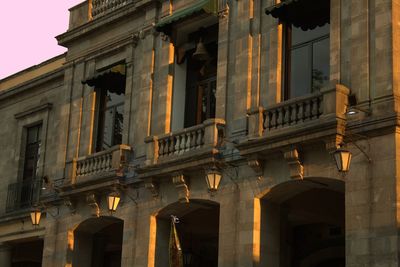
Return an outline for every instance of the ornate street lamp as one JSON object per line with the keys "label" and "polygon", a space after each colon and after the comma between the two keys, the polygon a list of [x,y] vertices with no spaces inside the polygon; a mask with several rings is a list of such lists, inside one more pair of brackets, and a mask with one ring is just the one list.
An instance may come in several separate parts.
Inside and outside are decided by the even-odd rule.
{"label": "ornate street lamp", "polygon": [[33,226],[38,226],[40,222],[41,216],[41,210],[37,208],[33,209],[30,213],[31,221]]}
{"label": "ornate street lamp", "polygon": [[212,168],[206,172],[206,180],[209,191],[214,192],[217,190],[219,185],[222,178],[221,172],[215,167]]}
{"label": "ornate street lamp", "polygon": [[110,212],[114,212],[116,211],[121,198],[120,199],[120,195],[116,192],[112,192],[114,193],[109,194],[107,198],[108,198],[108,208]]}
{"label": "ornate street lamp", "polygon": [[333,154],[337,167],[338,171],[343,173],[347,173],[349,170],[352,156],[351,152],[347,150],[340,147],[340,148],[336,150]]}

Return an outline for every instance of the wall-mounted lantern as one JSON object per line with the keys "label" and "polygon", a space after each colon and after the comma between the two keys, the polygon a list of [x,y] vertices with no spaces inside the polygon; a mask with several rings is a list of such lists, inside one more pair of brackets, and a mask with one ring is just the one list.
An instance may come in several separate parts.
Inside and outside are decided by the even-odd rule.
{"label": "wall-mounted lantern", "polygon": [[40,222],[41,216],[41,210],[37,208],[35,208],[30,212],[30,216],[31,220],[33,226],[38,226]]}
{"label": "wall-mounted lantern", "polygon": [[343,173],[347,173],[349,170],[352,156],[351,152],[345,149],[342,148],[338,148],[333,154],[336,164],[338,171]]}
{"label": "wall-mounted lantern", "polygon": [[121,198],[119,194],[117,192],[113,192],[109,194],[107,198],[108,200],[108,208],[110,212],[114,212],[116,211]]}
{"label": "wall-mounted lantern", "polygon": [[213,192],[217,190],[219,185],[222,178],[222,175],[220,171],[215,167],[214,167],[207,171],[206,172],[206,180],[209,191]]}

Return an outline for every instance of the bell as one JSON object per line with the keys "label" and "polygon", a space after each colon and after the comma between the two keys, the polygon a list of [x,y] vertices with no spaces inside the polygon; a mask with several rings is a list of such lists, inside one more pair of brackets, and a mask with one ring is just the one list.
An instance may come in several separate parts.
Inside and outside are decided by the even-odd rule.
{"label": "bell", "polygon": [[192,58],[199,61],[205,61],[209,59],[209,55],[201,39],[200,39],[197,45],[196,49],[197,50],[193,53]]}

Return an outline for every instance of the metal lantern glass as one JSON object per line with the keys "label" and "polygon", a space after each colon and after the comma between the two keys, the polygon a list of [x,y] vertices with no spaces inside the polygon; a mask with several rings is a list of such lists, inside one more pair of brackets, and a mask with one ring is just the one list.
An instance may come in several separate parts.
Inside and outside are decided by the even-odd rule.
{"label": "metal lantern glass", "polygon": [[36,226],[39,225],[41,217],[41,211],[39,209],[35,209],[31,211],[30,214],[32,225]]}
{"label": "metal lantern glass", "polygon": [[111,193],[113,194],[108,195],[108,207],[109,211],[113,212],[116,211],[117,208],[120,201],[120,195],[116,193]]}
{"label": "metal lantern glass", "polygon": [[208,188],[210,191],[215,191],[217,190],[220,183],[222,177],[221,173],[217,170],[213,169],[213,170],[208,171],[206,175],[206,179]]}
{"label": "metal lantern glass", "polygon": [[349,171],[352,155],[350,151],[340,148],[336,150],[333,155],[339,172],[347,172]]}

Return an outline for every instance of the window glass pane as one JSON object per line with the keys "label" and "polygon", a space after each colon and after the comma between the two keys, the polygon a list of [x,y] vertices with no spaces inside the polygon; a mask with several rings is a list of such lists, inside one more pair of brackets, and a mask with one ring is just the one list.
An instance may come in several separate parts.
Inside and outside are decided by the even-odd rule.
{"label": "window glass pane", "polygon": [[117,106],[115,111],[114,128],[114,136],[113,145],[120,144],[122,144],[122,138],[123,126],[123,122],[124,106],[122,105],[118,106]]}
{"label": "window glass pane", "polygon": [[311,89],[311,52],[310,46],[304,46],[299,48],[293,49],[291,54],[290,85],[290,97],[296,97],[304,95],[310,93]]}
{"label": "window glass pane", "polygon": [[103,149],[107,149],[111,147],[113,145],[112,141],[113,129],[113,121],[115,113],[113,108],[112,108],[105,110],[104,119],[103,138],[103,142],[102,147]]}
{"label": "window glass pane", "polygon": [[329,35],[330,24],[325,24],[324,26],[320,27],[316,27],[315,29],[311,30],[307,30],[305,31],[300,28],[293,26],[292,27],[292,46],[294,46],[317,39],[324,36]]}
{"label": "window glass pane", "polygon": [[107,91],[107,94],[105,107],[108,108],[112,107],[113,106],[120,104],[124,102],[124,99],[125,95],[123,94],[119,94],[119,95],[115,93],[110,93],[112,92]]}
{"label": "window glass pane", "polygon": [[27,129],[27,143],[30,144],[35,143],[37,140],[38,131],[38,127],[37,126],[35,127],[31,127]]}
{"label": "window glass pane", "polygon": [[316,91],[327,85],[329,78],[329,38],[325,38],[313,44],[313,68],[312,72],[313,84],[313,91]]}

